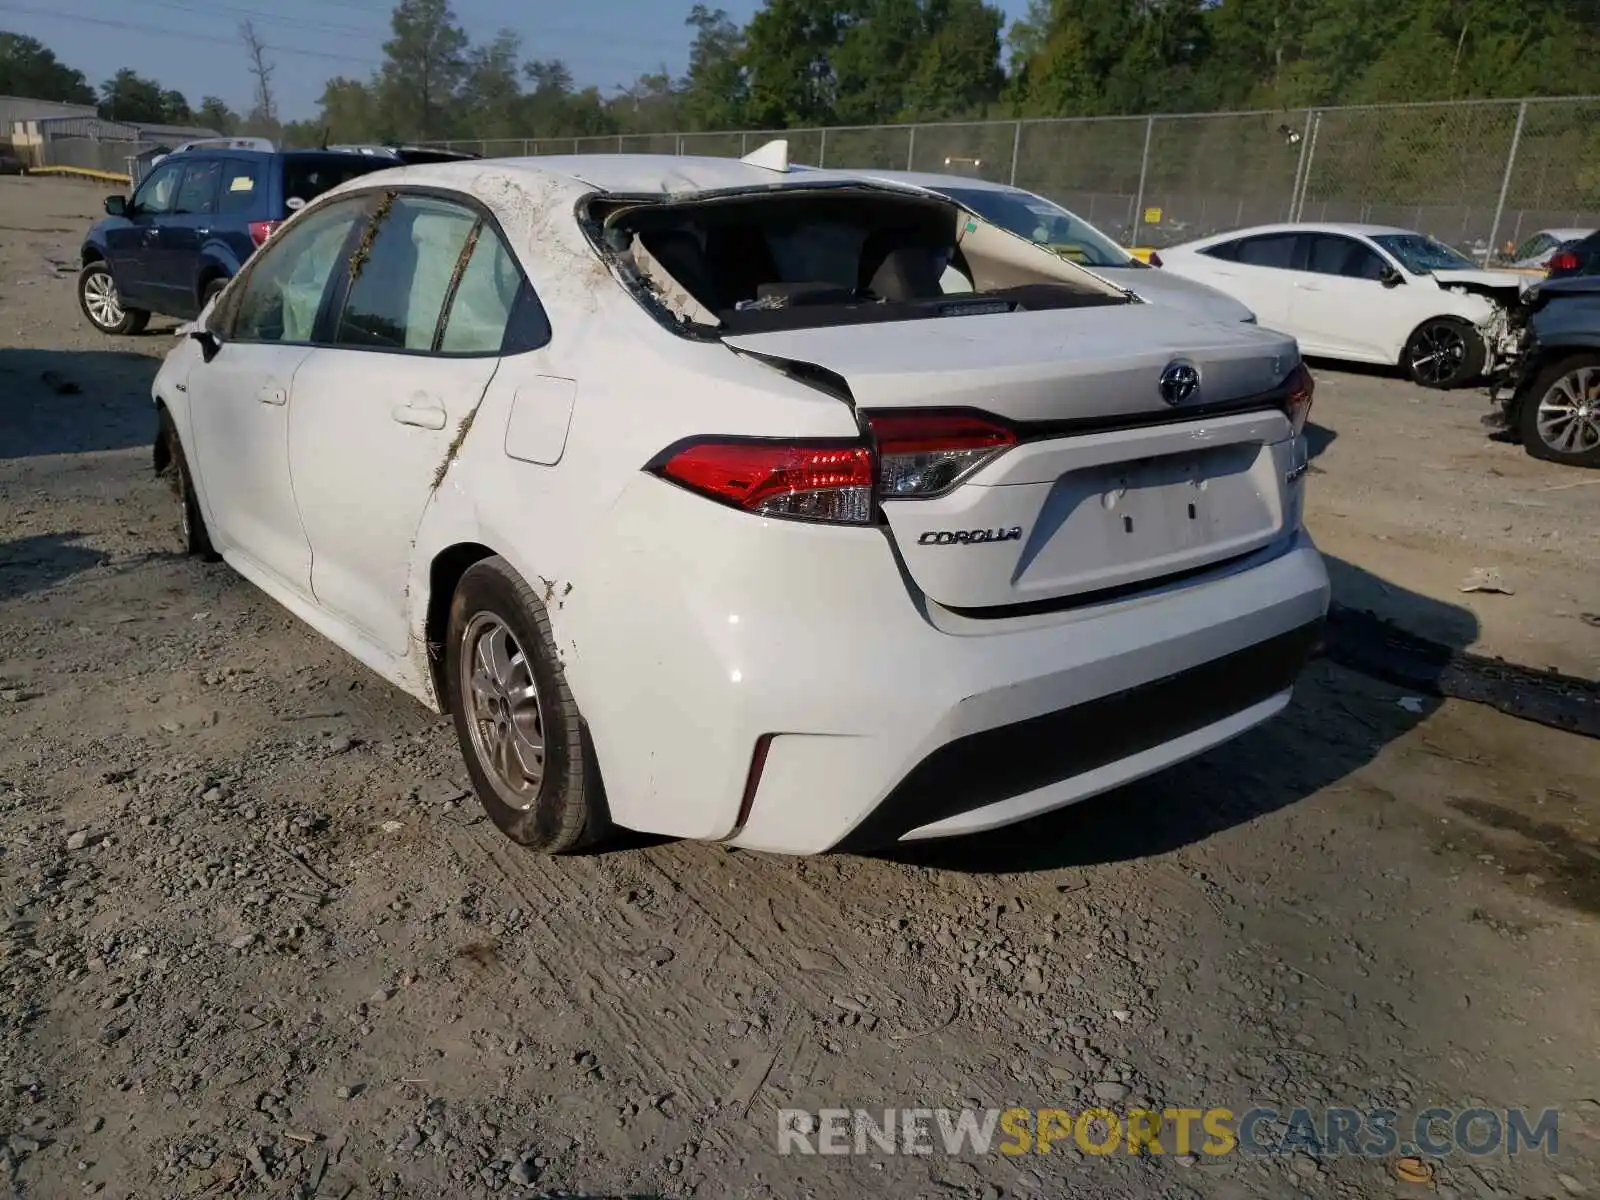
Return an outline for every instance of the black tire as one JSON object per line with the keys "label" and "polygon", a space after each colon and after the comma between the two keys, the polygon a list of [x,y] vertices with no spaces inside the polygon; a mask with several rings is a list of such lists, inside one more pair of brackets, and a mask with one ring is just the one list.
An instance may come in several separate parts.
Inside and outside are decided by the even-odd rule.
{"label": "black tire", "polygon": [[[588,748],[580,714],[559,662],[545,605],[501,557],[492,557],[472,565],[462,577],[452,598],[445,651],[447,701],[468,771],[487,816],[513,841],[541,853],[558,854],[579,848],[598,832],[604,809],[598,773]],[[510,637],[503,660],[514,664],[516,688],[502,688],[495,680],[506,680],[506,672],[494,674],[480,669],[479,642],[494,643],[500,629]],[[532,784],[523,770],[526,760],[513,757],[514,748],[530,746],[535,733],[543,743],[540,779]],[[464,672],[464,664],[499,697],[479,702]],[[528,712],[525,680],[532,678],[534,720]],[[508,746],[501,765],[494,763],[496,746]],[[514,770],[523,783],[520,790],[510,782]],[[491,708],[495,716],[478,717]]]}
{"label": "black tire", "polygon": [[201,558],[206,561],[215,561],[219,558],[209,537],[179,436],[169,414],[163,409],[160,419],[161,435],[165,444],[165,453],[160,460],[164,465],[161,473],[166,476],[177,503],[176,525],[179,540],[185,554]]}
{"label": "black tire", "polygon": [[1413,332],[1405,347],[1402,363],[1413,382],[1426,388],[1447,389],[1463,386],[1479,378],[1486,364],[1487,350],[1482,337],[1470,323],[1454,317],[1436,317],[1426,321]]}
{"label": "black tire", "polygon": [[[105,262],[97,260],[84,265],[78,278],[77,293],[83,316],[100,332],[113,335],[134,335],[142,332],[148,323],[150,316],[149,311],[123,307],[117,294],[114,278]],[[94,303],[90,297],[95,294],[108,297],[114,307],[109,311],[117,317],[111,321],[105,307]],[[97,309],[104,316],[96,316]]]}
{"label": "black tire", "polygon": [[[1541,370],[1522,394],[1518,406],[1518,433],[1525,451],[1532,457],[1571,466],[1593,468],[1600,467],[1600,353],[1590,352],[1570,356],[1551,363]],[[1578,372],[1586,370],[1594,373],[1585,381],[1594,395],[1581,398],[1587,405],[1587,415],[1572,417],[1579,423],[1577,447],[1564,448],[1551,444],[1540,429],[1540,407],[1559,383]],[[1566,390],[1568,398],[1579,399],[1577,382],[1569,380]],[[1569,428],[1569,424],[1559,424],[1550,432],[1557,434]]]}
{"label": "black tire", "polygon": [[229,281],[229,277],[221,277],[208,281],[202,290],[200,300],[200,310],[204,311],[205,307],[226,287]]}

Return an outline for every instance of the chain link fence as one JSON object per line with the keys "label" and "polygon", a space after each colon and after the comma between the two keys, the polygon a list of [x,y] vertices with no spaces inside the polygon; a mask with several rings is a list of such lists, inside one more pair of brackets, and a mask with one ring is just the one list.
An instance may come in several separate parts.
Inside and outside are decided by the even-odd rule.
{"label": "chain link fence", "polygon": [[1600,97],[1571,98],[1457,102],[1143,117],[1075,118],[808,129],[452,141],[438,144],[491,157],[618,152],[736,157],[778,136],[789,140],[791,161],[834,168],[905,170],[974,176],[1036,190],[1130,245],[1160,247],[1244,226],[1287,220],[1368,222],[1419,229],[1488,261],[1542,228],[1600,227]]}

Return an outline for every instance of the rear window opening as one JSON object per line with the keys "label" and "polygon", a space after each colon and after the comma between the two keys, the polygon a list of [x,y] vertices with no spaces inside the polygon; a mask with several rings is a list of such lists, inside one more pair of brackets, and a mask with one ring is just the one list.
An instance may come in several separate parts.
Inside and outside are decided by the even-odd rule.
{"label": "rear window opening", "polygon": [[346,154],[323,153],[319,154],[285,156],[283,164],[283,181],[284,217],[309,204],[324,193],[351,179],[396,165],[392,160]]}
{"label": "rear window opening", "polygon": [[639,299],[685,334],[706,337],[836,325],[1137,303],[1129,294],[950,201],[885,189],[791,187],[676,203],[602,197],[588,202],[586,228]]}

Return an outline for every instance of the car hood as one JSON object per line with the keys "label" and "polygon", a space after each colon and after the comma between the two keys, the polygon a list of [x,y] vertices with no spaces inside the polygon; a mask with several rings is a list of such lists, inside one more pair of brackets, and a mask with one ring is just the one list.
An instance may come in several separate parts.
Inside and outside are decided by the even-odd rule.
{"label": "car hood", "polygon": [[1492,289],[1507,288],[1520,290],[1527,285],[1527,278],[1512,272],[1468,269],[1454,270],[1435,270],[1431,276],[1443,287],[1455,285],[1466,285]]}
{"label": "car hood", "polygon": [[1152,304],[1174,307],[1191,314],[1213,320],[1252,321],[1256,316],[1249,308],[1232,297],[1210,286],[1169,273],[1161,268],[1131,267],[1096,267],[1086,268]]}

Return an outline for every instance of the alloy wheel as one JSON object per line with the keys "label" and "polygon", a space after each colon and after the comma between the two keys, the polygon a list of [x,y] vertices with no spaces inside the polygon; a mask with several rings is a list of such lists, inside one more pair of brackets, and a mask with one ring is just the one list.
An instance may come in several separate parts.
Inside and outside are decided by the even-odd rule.
{"label": "alloy wheel", "polygon": [[1462,330],[1450,322],[1436,322],[1424,326],[1416,333],[1410,367],[1418,381],[1433,386],[1437,386],[1456,378],[1467,355],[1467,343]]}
{"label": "alloy wheel", "polygon": [[1539,401],[1535,419],[1537,434],[1547,447],[1562,454],[1586,454],[1600,448],[1600,366],[1584,366],[1570,372],[1555,381]]}
{"label": "alloy wheel", "polygon": [[112,329],[122,322],[124,315],[115,283],[108,270],[91,272],[85,279],[83,285],[84,304],[94,322],[103,328]]}
{"label": "alloy wheel", "polygon": [[480,762],[506,796],[507,804],[526,811],[536,803],[545,773],[546,750],[542,703],[531,661],[503,621],[492,613],[475,614],[463,632],[460,660],[460,694],[467,706],[471,739]]}

